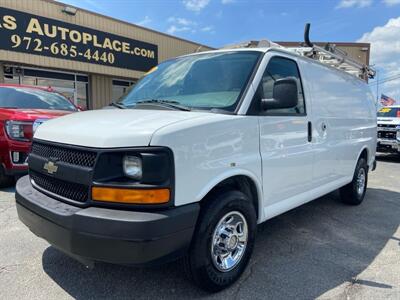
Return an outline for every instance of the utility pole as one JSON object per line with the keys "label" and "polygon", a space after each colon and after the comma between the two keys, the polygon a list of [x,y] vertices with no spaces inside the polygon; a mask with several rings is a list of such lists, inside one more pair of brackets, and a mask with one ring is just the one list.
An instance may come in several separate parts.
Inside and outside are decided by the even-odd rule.
{"label": "utility pole", "polygon": [[379,93],[378,95],[379,91],[379,72],[377,68],[376,73],[376,103],[378,103],[379,99]]}

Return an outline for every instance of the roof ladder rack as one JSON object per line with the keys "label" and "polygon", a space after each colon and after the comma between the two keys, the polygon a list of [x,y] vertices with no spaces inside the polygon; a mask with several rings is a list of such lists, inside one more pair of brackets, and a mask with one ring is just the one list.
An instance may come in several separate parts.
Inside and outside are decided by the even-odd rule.
{"label": "roof ladder rack", "polygon": [[343,50],[337,48],[335,44],[328,43],[323,47],[316,45],[311,42],[309,38],[310,25],[311,24],[307,23],[305,28],[304,37],[304,47],[293,48],[292,50],[296,51],[300,55],[315,59],[323,63],[339,69],[357,76],[362,79],[366,80],[369,78],[374,78],[376,72],[368,66],[348,56],[348,54]]}
{"label": "roof ladder rack", "polygon": [[228,49],[247,48],[271,48],[269,47],[285,48],[280,45],[271,41],[267,40],[262,40],[258,41],[254,40],[252,40],[248,41],[240,42],[236,44],[232,44],[224,46],[221,48],[219,49]]}

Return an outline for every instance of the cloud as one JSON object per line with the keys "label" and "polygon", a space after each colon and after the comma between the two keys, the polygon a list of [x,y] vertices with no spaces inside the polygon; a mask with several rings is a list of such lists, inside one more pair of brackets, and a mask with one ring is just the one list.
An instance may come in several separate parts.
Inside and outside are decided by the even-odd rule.
{"label": "cloud", "polygon": [[341,0],[337,6],[335,7],[338,8],[349,8],[353,7],[362,8],[367,7],[371,5],[373,1],[371,0]]}
{"label": "cloud", "polygon": [[[357,42],[367,42],[371,43],[371,63],[375,65],[379,73],[379,81],[383,80],[386,78],[400,74],[400,17],[390,19],[385,25],[373,28],[372,31],[365,33]],[[385,82],[380,85],[380,92],[388,95],[400,100],[400,78],[395,80]],[[376,86],[372,85],[374,93]]]}
{"label": "cloud", "polygon": [[228,4],[233,3],[236,1],[234,0],[221,0],[222,5],[223,4]]}
{"label": "cloud", "polygon": [[186,8],[187,9],[191,11],[199,12],[200,11],[206,7],[209,4],[210,0],[183,0],[182,2]]}
{"label": "cloud", "polygon": [[191,29],[191,28],[186,26],[180,27],[179,27],[175,25],[171,25],[167,30],[167,33],[172,34],[176,34],[174,33],[181,32],[190,31]]}
{"label": "cloud", "polygon": [[148,16],[147,15],[140,21],[135,23],[138,24],[136,25],[143,26],[147,25],[152,22],[152,19]]}
{"label": "cloud", "polygon": [[169,17],[167,21],[170,23],[172,23],[166,31],[170,34],[174,34],[180,32],[185,32],[189,31],[193,33],[195,33],[196,32],[197,24],[196,22],[185,18],[177,17]]}
{"label": "cloud", "polygon": [[168,22],[173,23],[174,23],[185,26],[195,26],[197,23],[191,20],[185,19],[186,18],[174,17],[170,17],[169,19],[168,17]]}
{"label": "cloud", "polygon": [[214,27],[212,26],[205,26],[200,29],[202,32],[212,33],[215,33]]}
{"label": "cloud", "polygon": [[383,0],[383,3],[387,5],[388,6],[392,6],[400,4],[400,0]]}
{"label": "cloud", "polygon": [[198,24],[198,23],[192,20],[185,18],[173,16],[167,19],[168,23],[171,23],[167,30],[168,34],[173,34],[181,32],[189,32],[194,33],[198,32],[211,33],[215,33],[214,27],[210,25],[207,26],[202,24]]}

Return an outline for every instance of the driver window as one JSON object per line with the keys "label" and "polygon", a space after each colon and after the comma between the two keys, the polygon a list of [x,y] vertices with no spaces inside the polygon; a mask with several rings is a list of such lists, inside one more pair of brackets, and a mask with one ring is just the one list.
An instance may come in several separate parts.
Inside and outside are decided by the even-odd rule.
{"label": "driver window", "polygon": [[298,97],[299,101],[297,106],[293,108],[283,109],[271,109],[265,112],[266,115],[270,114],[275,115],[275,114],[282,115],[305,115],[305,105],[304,101],[303,92],[300,76],[296,62],[292,60],[281,57],[273,57],[269,62],[265,71],[262,78],[260,86],[262,98],[267,99],[272,98],[274,82],[279,79],[290,77],[297,79],[298,93]]}

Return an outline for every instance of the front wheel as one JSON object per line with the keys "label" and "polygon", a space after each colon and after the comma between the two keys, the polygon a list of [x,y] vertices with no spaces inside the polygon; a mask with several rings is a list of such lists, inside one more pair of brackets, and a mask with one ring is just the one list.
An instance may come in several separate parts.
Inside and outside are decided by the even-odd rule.
{"label": "front wheel", "polygon": [[368,166],[366,161],[364,158],[360,158],[357,163],[352,182],[341,188],[340,191],[341,198],[344,203],[352,205],[357,205],[361,204],[364,199],[367,187],[368,177]]}
{"label": "front wheel", "polygon": [[189,253],[184,260],[186,270],[189,275],[197,285],[206,290],[212,292],[217,292],[227,287],[236,281],[244,271],[250,259],[254,244],[256,228],[256,215],[254,207],[249,199],[244,193],[237,191],[228,191],[215,196],[213,199],[208,199],[202,208]]}

